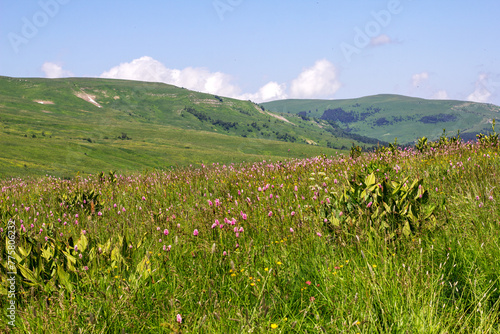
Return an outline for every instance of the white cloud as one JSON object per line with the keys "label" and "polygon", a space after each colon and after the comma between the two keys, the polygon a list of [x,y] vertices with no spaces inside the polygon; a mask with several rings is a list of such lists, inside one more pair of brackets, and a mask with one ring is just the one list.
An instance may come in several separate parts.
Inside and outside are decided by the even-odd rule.
{"label": "white cloud", "polygon": [[446,90],[440,90],[436,92],[435,92],[432,97],[434,99],[442,100],[446,100],[449,99],[449,96]]}
{"label": "white cloud", "polygon": [[389,44],[394,42],[390,37],[384,34],[382,34],[372,38],[370,42],[370,45],[374,46],[378,46],[386,44]]}
{"label": "white cloud", "polygon": [[475,89],[469,96],[468,94],[467,100],[470,101],[476,102],[485,103],[489,102],[489,100],[492,94],[488,88],[489,84],[488,79],[488,75],[484,73],[483,73],[481,74],[480,74],[478,79],[475,84]]}
{"label": "white cloud", "polygon": [[160,62],[148,56],[144,56],[127,63],[120,64],[101,74],[100,78],[108,78],[123,79],[156,82],[161,82],[197,91],[226,96],[233,97],[239,94],[239,88],[230,83],[232,77],[221,72],[211,72],[204,68],[198,68],[188,67],[182,70],[176,69],[169,69]]}
{"label": "white cloud", "polygon": [[50,78],[54,78],[69,77],[73,76],[73,73],[69,71],[65,70],[59,65],[55,63],[50,62],[46,62],[42,65],[41,70],[45,73],[45,77]]}
{"label": "white cloud", "polygon": [[341,87],[341,85],[337,78],[337,71],[334,65],[324,58],[323,60],[318,60],[312,67],[304,69],[297,78],[292,81],[290,91],[290,97],[297,98],[331,98],[334,93]]}
{"label": "white cloud", "polygon": [[423,73],[414,74],[412,77],[412,84],[414,88],[418,87],[421,83],[429,78],[429,76],[427,72],[421,72]]}
{"label": "white cloud", "polygon": [[244,94],[237,97],[239,99],[246,100],[250,100],[258,102],[264,102],[273,100],[286,99],[287,97],[286,88],[286,84],[279,84],[276,82],[272,81],[263,86],[259,89],[257,93],[251,94]]}

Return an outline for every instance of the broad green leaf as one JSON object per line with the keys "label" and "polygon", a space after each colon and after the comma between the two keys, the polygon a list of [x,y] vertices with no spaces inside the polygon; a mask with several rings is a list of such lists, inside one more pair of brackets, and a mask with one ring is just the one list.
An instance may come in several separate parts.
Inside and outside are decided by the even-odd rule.
{"label": "broad green leaf", "polygon": [[365,178],[365,182],[364,182],[367,187],[369,187],[375,184],[375,177],[374,173],[372,173]]}
{"label": "broad green leaf", "polygon": [[40,283],[40,281],[36,274],[32,271],[29,269],[18,263],[17,266],[20,271],[22,276],[27,280],[31,281],[32,284],[30,285],[35,285]]}
{"label": "broad green leaf", "polygon": [[59,265],[57,267],[57,272],[60,283],[70,291],[74,290],[70,280],[70,274],[64,271],[63,267]]}
{"label": "broad green leaf", "polygon": [[84,252],[88,245],[88,240],[86,236],[82,233],[76,245],[77,245],[78,249],[80,252]]}
{"label": "broad green leaf", "polygon": [[406,221],[403,227],[403,230],[402,231],[405,236],[408,237],[411,235],[411,230],[410,225],[408,221]]}

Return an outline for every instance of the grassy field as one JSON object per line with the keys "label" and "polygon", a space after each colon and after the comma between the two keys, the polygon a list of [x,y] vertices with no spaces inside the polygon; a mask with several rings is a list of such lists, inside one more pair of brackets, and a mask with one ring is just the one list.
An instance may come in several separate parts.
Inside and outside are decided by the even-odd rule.
{"label": "grassy field", "polygon": [[445,100],[429,100],[397,95],[383,94],[352,99],[328,100],[280,100],[260,104],[270,111],[297,114],[302,111],[307,117],[321,118],[327,109],[333,110],[340,107],[344,112],[353,114],[357,119],[346,118],[346,122],[338,121],[342,128],[348,128],[354,133],[378,139],[382,141],[391,142],[397,137],[399,143],[413,143],[422,135],[434,140],[438,139],[444,129],[454,136],[459,130],[471,140],[478,133],[489,130],[491,120],[499,118],[500,107],[490,104],[476,103],[467,101]]}
{"label": "grassy field", "polygon": [[[500,166],[498,139],[493,144],[450,143],[416,150],[385,149],[353,159],[348,156],[322,156],[278,162],[274,159],[256,163],[203,165],[171,171],[83,176],[68,180],[49,177],[0,180],[0,231],[2,332],[11,333],[376,333],[500,333],[500,195],[498,185]],[[14,268],[15,327],[10,325],[8,315],[11,264]],[[15,247],[8,243],[9,231],[15,231]]]}
{"label": "grassy field", "polygon": [[318,123],[305,121],[293,115],[288,115],[289,121],[282,116],[264,111],[255,103],[200,93],[165,84],[120,80],[83,78],[51,79],[19,78],[0,77],[0,178],[32,175],[43,176],[47,174],[60,177],[73,177],[77,172],[86,173],[112,169],[123,173],[140,172],[146,169],[166,169],[173,165],[185,166],[221,162],[261,161],[270,157],[274,159],[299,158],[320,154],[334,154],[337,150],[365,144],[348,138],[340,138],[322,129]]}

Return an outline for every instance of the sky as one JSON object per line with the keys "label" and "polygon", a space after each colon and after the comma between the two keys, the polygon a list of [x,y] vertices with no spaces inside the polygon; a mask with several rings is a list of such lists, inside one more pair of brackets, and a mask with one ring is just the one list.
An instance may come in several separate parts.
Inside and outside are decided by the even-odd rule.
{"label": "sky", "polygon": [[0,75],[15,77],[100,77],[162,82],[202,92],[260,102],[289,98],[346,99],[378,94],[398,94],[431,99],[449,99],[500,104],[500,19],[500,1],[496,0],[369,0],[152,0],[146,1],[116,0],[0,0]]}

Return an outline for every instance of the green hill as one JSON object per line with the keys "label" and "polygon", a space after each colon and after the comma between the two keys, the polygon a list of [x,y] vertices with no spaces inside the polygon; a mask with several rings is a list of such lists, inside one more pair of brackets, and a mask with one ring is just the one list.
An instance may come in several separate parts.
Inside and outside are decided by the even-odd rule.
{"label": "green hill", "polygon": [[166,84],[121,80],[86,78],[49,79],[0,77],[0,177],[49,174],[59,176],[71,176],[78,171],[86,173],[94,173],[104,170],[137,171],[156,168],[167,168],[171,166],[219,162],[223,163],[306,157],[324,153],[329,155],[334,154],[336,150],[349,148],[352,144],[368,146],[362,142],[337,136],[326,121],[306,121],[296,115],[271,113],[249,101],[243,101],[196,92]]}
{"label": "green hill", "polygon": [[333,100],[297,100],[291,99],[262,103],[261,105],[270,111],[295,114],[299,115],[305,119],[314,118],[326,120],[337,125],[349,133],[375,138],[385,141],[391,142],[397,137],[399,143],[412,143],[420,137],[425,136],[431,139],[437,139],[442,133],[444,127],[449,134],[456,134],[457,130],[461,130],[461,136],[465,139],[473,139],[477,133],[491,130],[490,120],[499,118],[500,107],[490,104],[477,103],[452,100],[429,100],[396,95],[384,94],[353,99]]}

